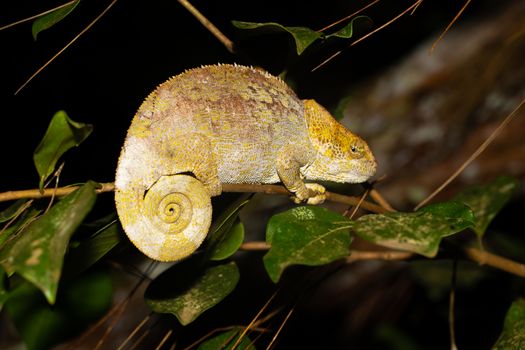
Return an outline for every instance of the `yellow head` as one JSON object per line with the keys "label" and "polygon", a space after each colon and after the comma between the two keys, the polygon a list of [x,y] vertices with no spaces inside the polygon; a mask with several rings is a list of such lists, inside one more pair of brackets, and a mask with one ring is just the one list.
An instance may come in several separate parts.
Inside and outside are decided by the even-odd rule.
{"label": "yellow head", "polygon": [[306,178],[313,180],[323,180],[350,183],[359,183],[365,181],[375,174],[376,168],[376,161],[366,142],[356,135],[351,132],[333,118],[328,111],[313,100],[304,100],[305,115],[310,141],[313,147],[317,152],[316,158],[304,171]]}

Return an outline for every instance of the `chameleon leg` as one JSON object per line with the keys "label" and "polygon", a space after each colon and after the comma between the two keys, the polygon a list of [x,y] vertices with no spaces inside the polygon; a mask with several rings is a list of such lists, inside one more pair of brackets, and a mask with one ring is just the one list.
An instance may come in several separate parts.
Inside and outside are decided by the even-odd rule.
{"label": "chameleon leg", "polygon": [[301,161],[301,157],[308,159],[304,154],[301,156],[297,156],[292,147],[284,147],[279,154],[277,160],[277,173],[286,188],[294,195],[292,198],[297,204],[305,201],[309,204],[318,204],[323,203],[326,197],[324,196],[325,188],[321,185],[313,183],[311,184],[306,184],[301,177],[300,168],[308,163],[305,161]]}

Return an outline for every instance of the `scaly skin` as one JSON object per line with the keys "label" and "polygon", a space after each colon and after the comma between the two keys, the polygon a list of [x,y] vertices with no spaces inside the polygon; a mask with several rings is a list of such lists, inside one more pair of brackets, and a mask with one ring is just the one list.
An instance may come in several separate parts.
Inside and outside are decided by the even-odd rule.
{"label": "scaly skin", "polygon": [[244,183],[257,184],[282,182],[295,197],[296,202],[321,203],[324,199],[324,188],[317,184],[305,184],[303,179],[356,183],[365,181],[375,173],[376,165],[373,155],[365,142],[338,123],[325,109],[312,100],[301,101],[289,87],[279,79],[263,71],[238,65],[215,65],[189,70],[168,80],[151,93],[138,110],[131,124],[120,157],[115,180],[117,211],[124,229],[132,242],[144,253],[155,260],[172,261],[184,258],[197,249],[206,236],[211,222],[211,197],[221,193],[223,183]]}

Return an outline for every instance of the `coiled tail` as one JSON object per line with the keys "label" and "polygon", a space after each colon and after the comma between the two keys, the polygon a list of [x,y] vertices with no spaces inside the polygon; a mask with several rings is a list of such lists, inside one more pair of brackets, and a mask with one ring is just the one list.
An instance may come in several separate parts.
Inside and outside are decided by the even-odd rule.
{"label": "coiled tail", "polygon": [[212,211],[211,200],[208,191],[202,183],[192,176],[180,174],[160,176],[148,189],[140,177],[134,178],[120,161],[117,171],[115,197],[117,211],[124,230],[134,245],[147,256],[157,261],[174,261],[182,259],[190,255],[201,245],[207,234],[211,223]]}

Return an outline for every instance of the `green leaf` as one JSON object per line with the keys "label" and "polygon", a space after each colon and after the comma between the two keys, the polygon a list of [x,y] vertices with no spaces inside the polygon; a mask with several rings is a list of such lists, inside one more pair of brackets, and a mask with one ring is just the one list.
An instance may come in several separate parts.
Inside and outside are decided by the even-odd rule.
{"label": "green leaf", "polygon": [[104,256],[120,242],[121,236],[121,228],[115,219],[114,221],[104,227],[87,240],[80,243],[76,248],[70,248],[70,250],[67,258],[64,273],[68,275],[77,274],[82,272],[94,264]]}
{"label": "green leaf", "polygon": [[519,299],[513,302],[506,315],[502,332],[496,343],[491,350],[520,350],[525,348],[525,299]]}
{"label": "green leaf", "polygon": [[229,257],[235,253],[239,248],[244,240],[244,226],[241,221],[237,221],[231,228],[224,236],[220,243],[215,247],[211,253],[210,259],[216,261],[225,259]]}
{"label": "green leaf", "polygon": [[[212,338],[205,341],[199,345],[198,350],[230,350],[236,342],[242,332],[242,328],[239,327],[238,329],[233,329],[222,333]],[[254,350],[256,349],[252,344],[251,340],[245,335],[238,345],[237,344],[236,349],[241,350]]]}
{"label": "green leaf", "polygon": [[409,251],[433,258],[437,253],[442,238],[461,231],[473,225],[474,219],[472,211],[465,205],[455,202],[446,202],[427,206],[413,213],[394,213],[365,215],[356,220],[352,228],[355,233],[362,238],[382,246]]}
{"label": "green leaf", "polygon": [[249,202],[252,195],[250,194],[245,194],[225,209],[212,225],[208,239],[208,243],[206,249],[207,256],[212,260],[222,260],[227,258],[236,252],[244,239],[244,226],[240,223],[234,225],[238,220],[238,216],[241,209]]}
{"label": "green leaf", "polygon": [[473,187],[466,190],[456,196],[454,200],[465,204],[471,208],[476,218],[475,223],[472,229],[479,237],[483,236],[489,224],[508,201],[511,197],[512,193],[518,188],[519,182],[515,179],[510,177],[502,176],[486,185]]}
{"label": "green leaf", "polygon": [[37,37],[40,32],[49,28],[59,22],[75,9],[75,8],[81,0],[77,0],[65,6],[55,10],[39,18],[33,22],[32,29],[32,33],[34,40],[37,40]]}
{"label": "green leaf", "polygon": [[291,265],[298,264],[310,266],[317,266],[329,263],[335,260],[348,256],[351,240],[349,229],[351,224],[349,220],[341,215],[321,207],[311,206],[301,206],[273,216],[267,226],[266,241],[271,244],[271,248],[264,258],[264,265],[273,282],[277,282],[285,268]]}
{"label": "green leaf", "polygon": [[273,22],[260,23],[237,21],[232,21],[232,24],[236,27],[244,30],[263,29],[269,31],[280,32],[284,31],[290,33],[294,39],[296,46],[296,50],[298,55],[302,54],[305,49],[322,36],[322,33],[314,31],[308,28],[304,27],[287,27],[277,23]]}
{"label": "green leaf", "polygon": [[97,184],[90,181],[83,186],[62,199],[37,220],[28,225],[24,230],[7,242],[0,253],[0,263],[8,273],[16,272],[37,286],[44,293],[49,303],[54,304],[57,288],[61,273],[64,256],[71,236],[94,205],[96,197],[95,189]]}
{"label": "green leaf", "polygon": [[233,291],[239,280],[239,272],[235,262],[204,268],[200,265],[201,261],[200,257],[192,257],[177,264],[160,275],[148,287],[145,294],[146,302],[154,312],[163,313],[170,313],[176,316],[182,325],[188,325],[204,312],[217,304]]}
{"label": "green leaf", "polygon": [[34,162],[40,178],[39,187],[42,191],[45,180],[55,171],[55,167],[58,160],[65,152],[71,148],[80,144],[89,136],[93,129],[92,125],[75,122],[68,117],[65,111],[58,111],[53,117],[43,138],[34,152],[33,156]]}
{"label": "green leaf", "polygon": [[365,20],[370,21],[370,18],[366,16],[358,16],[354,18],[348,23],[348,24],[336,32],[331,34],[326,35],[326,39],[333,37],[348,39],[352,37],[354,28],[355,21],[360,20],[367,19]]}

